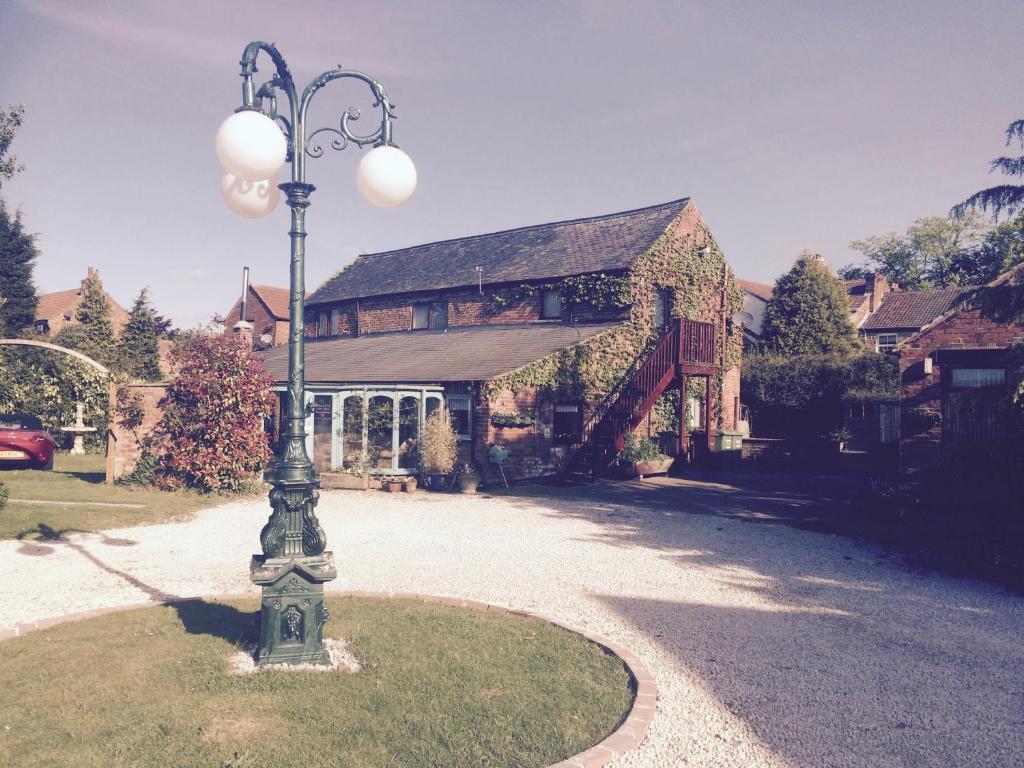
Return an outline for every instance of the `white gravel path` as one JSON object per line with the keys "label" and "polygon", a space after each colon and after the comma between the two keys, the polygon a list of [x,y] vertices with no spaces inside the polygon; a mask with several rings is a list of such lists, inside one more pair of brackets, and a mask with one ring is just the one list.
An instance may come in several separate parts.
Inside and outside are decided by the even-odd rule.
{"label": "white gravel path", "polygon": [[[914,571],[850,540],[788,528],[662,509],[626,508],[591,501],[341,492],[322,492],[319,514],[341,573],[333,589],[430,593],[468,598],[537,611],[603,635],[633,650],[656,677],[661,700],[645,744],[617,761],[615,766],[796,766],[812,768],[838,766],[990,766],[1002,768],[1024,763],[1024,600],[991,586]],[[266,502],[232,502],[201,513],[195,521],[73,536],[66,544],[1,542],[0,628],[74,611],[131,603],[166,595],[185,596],[254,591],[246,569],[267,514]]]}

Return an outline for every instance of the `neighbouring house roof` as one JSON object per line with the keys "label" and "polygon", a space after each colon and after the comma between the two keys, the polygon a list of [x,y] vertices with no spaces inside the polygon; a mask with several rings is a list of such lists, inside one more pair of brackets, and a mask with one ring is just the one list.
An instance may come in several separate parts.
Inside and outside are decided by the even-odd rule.
{"label": "neighbouring house roof", "polygon": [[38,303],[36,311],[36,319],[41,319],[51,320],[55,318],[62,317],[68,320],[72,319],[81,295],[81,289],[74,289],[38,295]]}
{"label": "neighbouring house roof", "polygon": [[250,284],[250,288],[265,305],[271,314],[277,319],[288,319],[289,315],[289,302],[290,292],[288,288],[282,288],[273,286]]}
{"label": "neighbouring house roof", "polygon": [[557,222],[425,244],[393,251],[361,255],[351,264],[320,287],[308,300],[313,304],[365,297],[476,285],[478,281],[477,267],[482,267],[482,281],[489,284],[543,279],[626,268],[662,234],[689,203],[689,197],[662,204],[608,215]]}
{"label": "neighbouring house roof", "polygon": [[[910,336],[899,341],[896,349],[901,349],[916,342],[934,328],[957,314],[967,306],[977,306],[979,296],[984,296],[985,289],[1004,288],[1010,286],[1024,288],[1024,262],[1003,273],[981,288],[973,288],[957,289],[963,293],[946,311],[935,317]],[[966,300],[971,297],[971,301]]]}
{"label": "neighbouring house roof", "polygon": [[867,281],[862,278],[858,279],[846,279],[844,282],[848,296],[850,311],[852,315],[861,307],[869,295],[867,291]]}
{"label": "neighbouring house roof", "polygon": [[[82,288],[49,293],[39,294],[35,320],[47,320],[53,329],[68,322],[75,322],[74,315],[82,296]],[[104,292],[111,310],[110,319],[115,332],[119,332],[125,323],[128,315],[127,311],[116,301],[108,293]]]}
{"label": "neighbouring house roof", "polygon": [[737,278],[737,282],[743,290],[766,301],[771,300],[773,293],[773,287],[769,285],[752,281]]}
{"label": "neighbouring house roof", "polygon": [[[555,352],[566,349],[614,328],[617,324],[572,325],[557,324],[530,324],[526,325],[497,325],[450,328],[446,331],[408,331],[352,337],[335,337],[319,340],[307,340],[305,346],[305,379],[307,383],[421,383],[455,381],[483,381],[516,369]],[[262,357],[274,382],[287,382],[288,347],[284,345],[269,349]]]}
{"label": "neighbouring house roof", "polygon": [[880,308],[873,313],[861,326],[862,330],[919,330],[947,312],[961,300],[973,292],[975,288],[948,288],[934,290],[893,292],[885,295]]}

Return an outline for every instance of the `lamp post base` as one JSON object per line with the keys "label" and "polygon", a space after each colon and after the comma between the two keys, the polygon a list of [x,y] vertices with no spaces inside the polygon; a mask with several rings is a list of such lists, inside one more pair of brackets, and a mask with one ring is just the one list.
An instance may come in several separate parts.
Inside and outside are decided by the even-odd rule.
{"label": "lamp post base", "polygon": [[323,601],[323,584],[338,576],[332,551],[315,556],[296,558],[270,557],[263,555],[253,555],[250,566],[251,581],[262,587],[262,600],[260,617],[260,638],[256,661],[258,665],[280,664],[293,665],[300,664],[329,665],[329,660],[323,646],[323,628],[329,616]]}

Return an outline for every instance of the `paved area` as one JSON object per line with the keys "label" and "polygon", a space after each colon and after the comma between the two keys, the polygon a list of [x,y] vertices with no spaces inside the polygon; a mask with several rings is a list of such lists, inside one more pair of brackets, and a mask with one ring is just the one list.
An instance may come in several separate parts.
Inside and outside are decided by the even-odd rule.
{"label": "paved area", "polygon": [[[660,698],[649,736],[640,748],[617,761],[616,766],[780,766],[805,767],[858,766],[1008,766],[1024,764],[1024,599],[989,585],[922,572],[852,540],[764,522],[836,513],[843,492],[834,482],[754,477],[725,482],[695,479],[658,488],[523,489],[517,495],[483,496],[323,492],[319,513],[341,572],[336,589],[434,593],[535,610],[599,634],[634,650],[657,679]],[[246,568],[268,508],[250,501],[229,503],[202,513],[193,522],[118,530],[51,543],[0,542],[0,628],[64,613],[164,597],[251,591]]]}

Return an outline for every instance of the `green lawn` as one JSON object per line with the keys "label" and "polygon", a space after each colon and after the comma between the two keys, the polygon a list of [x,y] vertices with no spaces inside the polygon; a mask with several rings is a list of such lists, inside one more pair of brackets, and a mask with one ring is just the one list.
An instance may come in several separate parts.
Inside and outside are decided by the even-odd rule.
{"label": "green lawn", "polygon": [[263,672],[247,676],[229,675],[226,661],[240,640],[253,641],[256,600],[200,601],[113,614],[0,642],[0,701],[11,705],[0,707],[0,764],[24,766],[173,766],[406,768],[537,767],[551,764],[594,745],[616,728],[626,715],[633,697],[628,673],[622,663],[582,637],[535,619],[410,601],[328,597],[330,617],[325,635],[345,638],[364,668],[357,672]]}
{"label": "green lawn", "polygon": [[[0,512],[0,539],[20,538],[51,538],[69,533],[187,519],[199,509],[217,504],[222,498],[186,492],[167,492],[145,489],[124,488],[104,483],[104,457],[100,455],[74,456],[58,452],[53,471],[27,470],[0,470],[0,479],[10,491],[10,500],[6,508]],[[35,501],[57,501],[67,503],[58,505],[21,503],[15,499]],[[89,503],[141,505],[128,507],[93,506]]]}

